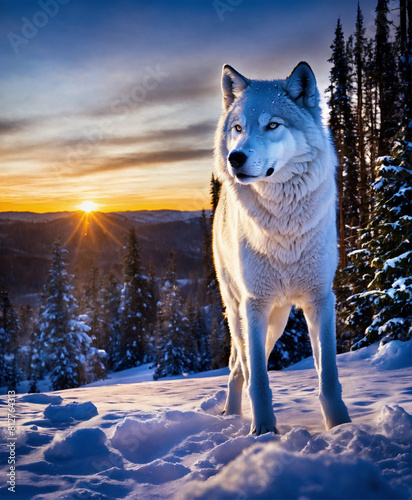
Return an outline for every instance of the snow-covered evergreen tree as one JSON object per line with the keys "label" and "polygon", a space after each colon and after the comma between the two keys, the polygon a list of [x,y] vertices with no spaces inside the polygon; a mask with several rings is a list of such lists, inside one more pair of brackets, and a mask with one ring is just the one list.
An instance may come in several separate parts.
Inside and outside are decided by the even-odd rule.
{"label": "snow-covered evergreen tree", "polygon": [[[219,290],[218,290],[216,274],[213,258],[212,241],[211,226],[211,222],[207,216],[205,210],[202,210],[201,225],[203,236],[203,272],[204,278],[203,282],[205,287],[206,296],[209,302],[214,299],[213,295],[219,295]],[[213,183],[213,176],[212,181]]]}
{"label": "snow-covered evergreen tree", "polygon": [[92,264],[89,271],[88,278],[84,291],[83,303],[84,319],[89,329],[88,333],[92,340],[93,346],[98,349],[103,349],[102,318],[102,277],[100,272],[96,265]]}
{"label": "snow-covered evergreen tree", "polygon": [[190,360],[186,354],[184,346],[186,342],[186,338],[189,334],[189,322],[183,313],[183,306],[179,288],[176,277],[176,268],[173,252],[169,258],[168,266],[164,285],[160,292],[160,302],[158,305],[158,321],[155,333],[157,347],[156,360],[156,370],[153,376],[154,380],[170,375],[179,375],[190,369]]}
{"label": "snow-covered evergreen tree", "polygon": [[86,351],[87,377],[87,381],[91,382],[105,377],[107,373],[108,356],[105,350],[106,346],[104,339],[103,299],[103,279],[100,271],[93,262],[89,270],[88,279],[83,291],[83,297],[82,301],[84,313],[79,318],[87,327],[87,333],[91,340],[91,346]]}
{"label": "snow-covered evergreen tree", "polygon": [[269,357],[268,364],[268,369],[273,370],[279,370],[287,367],[311,355],[311,347],[307,327],[302,311],[292,307],[288,322],[282,335],[275,345]]}
{"label": "snow-covered evergreen tree", "polygon": [[228,366],[231,342],[229,329],[225,318],[222,313],[220,305],[219,303],[212,312],[212,321],[209,339],[208,342],[211,360],[211,369],[216,369]]}
{"label": "snow-covered evergreen tree", "polygon": [[156,269],[152,259],[149,264],[149,273],[147,285],[148,285],[148,324],[149,328],[148,332],[147,355],[148,360],[154,360],[156,356],[156,342],[154,334],[157,322],[157,305],[159,301],[159,285],[158,280],[156,274]]}
{"label": "snow-covered evergreen tree", "polygon": [[358,348],[384,338],[390,340],[396,339],[407,340],[411,335],[412,280],[411,272],[412,256],[411,244],[412,226],[411,196],[412,192],[412,143],[406,141],[404,131],[397,136],[391,156],[381,158],[376,170],[376,180],[373,186],[373,195],[375,206],[371,219],[363,235],[362,248],[357,254],[367,277],[371,277],[366,290],[351,297],[349,301],[348,328],[356,331],[359,327],[359,318],[365,319],[364,309],[373,311],[367,329],[362,329],[353,348]]}
{"label": "snow-covered evergreen tree", "polygon": [[87,333],[88,327],[76,317],[77,307],[68,273],[65,268],[66,266],[64,257],[67,251],[62,248],[59,240],[54,243],[51,265],[47,282],[44,292],[44,302],[40,318],[39,326],[45,361],[50,367],[51,389],[58,390],[77,387],[87,381],[87,354],[90,348],[91,340]]}
{"label": "snow-covered evergreen tree", "polygon": [[88,384],[97,380],[106,378],[108,371],[107,364],[108,366],[107,354],[105,350],[90,346],[87,352],[86,360],[87,370],[86,380]]}
{"label": "snow-covered evergreen tree", "polygon": [[16,312],[9,298],[8,292],[5,289],[0,292],[0,345],[1,349],[0,354],[0,373],[1,381],[0,385],[6,385],[9,390],[17,390],[17,386],[20,380],[20,376],[18,368],[19,362],[19,349],[20,327]]}
{"label": "snow-covered evergreen tree", "polygon": [[102,294],[101,326],[102,330],[102,348],[107,352],[107,364],[109,369],[112,369],[118,361],[117,354],[121,352],[120,345],[120,313],[121,293],[119,284],[113,272],[110,272],[103,285]]}
{"label": "snow-covered evergreen tree", "polygon": [[363,229],[360,233],[359,241],[361,248],[353,251],[348,254],[348,264],[346,268],[338,271],[338,277],[335,281],[339,283],[340,290],[337,294],[337,347],[338,353],[349,351],[354,343],[354,339],[359,337],[359,332],[364,332],[367,327],[371,324],[373,313],[372,305],[373,301],[373,297],[368,294],[363,294],[367,289],[368,285],[373,278],[373,271],[369,264],[370,260],[370,253],[366,248],[366,242],[369,236],[368,229]]}
{"label": "snow-covered evergreen tree", "polygon": [[30,382],[29,393],[35,393],[39,392],[38,382],[43,376],[43,369],[41,352],[40,335],[37,329],[33,329],[29,345],[28,375],[28,379]]}
{"label": "snow-covered evergreen tree", "polygon": [[124,262],[124,283],[122,291],[121,300],[120,335],[119,350],[117,353],[115,369],[119,370],[132,367],[144,362],[148,354],[148,341],[150,325],[151,311],[150,307],[151,301],[151,296],[148,285],[148,278],[144,274],[142,265],[140,247],[135,230],[131,228],[129,235]]}
{"label": "snow-covered evergreen tree", "polygon": [[184,346],[186,355],[189,362],[189,372],[199,372],[207,370],[210,368],[210,356],[208,340],[209,338],[209,332],[206,326],[206,320],[203,308],[197,303],[193,303],[192,297],[189,296],[186,302],[185,311],[184,315],[188,322],[188,329],[187,334],[184,340]]}
{"label": "snow-covered evergreen tree", "polygon": [[3,327],[0,327],[0,386],[4,386],[5,385],[6,373],[6,362],[5,358],[6,350],[6,333]]}

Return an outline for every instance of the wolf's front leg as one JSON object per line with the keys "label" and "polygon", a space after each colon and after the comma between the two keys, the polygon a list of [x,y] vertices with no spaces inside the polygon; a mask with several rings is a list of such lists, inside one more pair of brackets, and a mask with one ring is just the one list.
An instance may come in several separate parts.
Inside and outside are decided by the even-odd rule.
{"label": "wolf's front leg", "polygon": [[341,397],[342,389],[338,379],[338,372],[336,362],[335,314],[335,302],[333,293],[331,292],[327,296],[307,306],[304,310],[305,316],[308,324],[315,364],[319,378],[319,396],[321,407],[325,422],[325,427],[329,429],[340,424],[350,422],[350,418],[346,407]]}
{"label": "wolf's front leg", "polygon": [[246,346],[249,373],[248,388],[252,409],[253,418],[251,429],[251,433],[258,435],[268,432],[273,432],[278,433],[276,426],[276,420],[273,412],[272,401],[272,394],[269,384],[267,369],[265,350],[266,337],[270,311],[256,300],[249,300],[243,305],[242,312],[242,325]]}

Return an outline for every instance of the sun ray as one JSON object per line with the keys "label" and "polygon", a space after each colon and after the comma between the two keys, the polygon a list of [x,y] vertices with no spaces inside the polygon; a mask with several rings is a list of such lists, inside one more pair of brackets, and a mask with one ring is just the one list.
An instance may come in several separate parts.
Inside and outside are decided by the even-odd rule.
{"label": "sun ray", "polygon": [[104,232],[106,234],[118,245],[122,247],[125,245],[117,239],[111,232],[109,228],[103,223],[101,219],[104,219],[104,215],[103,214],[99,214],[99,218],[98,216],[97,218],[95,214],[91,214],[94,220]]}
{"label": "sun ray", "polygon": [[80,228],[86,217],[86,213],[83,213],[80,218],[78,223],[64,243],[64,246],[68,245],[73,238],[80,229]]}

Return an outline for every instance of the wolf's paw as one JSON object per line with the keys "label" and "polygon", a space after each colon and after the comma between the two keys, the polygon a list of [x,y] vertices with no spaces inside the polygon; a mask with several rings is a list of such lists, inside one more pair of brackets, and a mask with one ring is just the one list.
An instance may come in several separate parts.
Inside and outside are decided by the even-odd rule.
{"label": "wolf's paw", "polygon": [[347,423],[351,422],[349,415],[341,415],[338,417],[336,417],[332,420],[326,419],[325,422],[325,426],[327,430],[329,430],[334,427]]}
{"label": "wolf's paw", "polygon": [[221,414],[222,415],[228,416],[231,415],[241,415],[242,413],[241,408],[240,406],[236,407],[228,407],[226,406],[223,410]]}
{"label": "wolf's paw", "polygon": [[252,426],[251,433],[253,435],[259,436],[260,435],[271,432],[275,434],[279,434],[279,432],[276,427],[276,426],[270,424],[266,424],[264,423],[260,425]]}
{"label": "wolf's paw", "polygon": [[325,426],[327,430],[342,424],[349,423],[351,422],[350,415],[349,417],[348,411],[343,401],[339,401],[333,405],[324,408],[324,412]]}

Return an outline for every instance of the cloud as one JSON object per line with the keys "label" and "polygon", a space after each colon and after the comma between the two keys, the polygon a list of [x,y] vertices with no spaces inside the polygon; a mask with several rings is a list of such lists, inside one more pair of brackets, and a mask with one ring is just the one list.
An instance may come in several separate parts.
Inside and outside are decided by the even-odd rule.
{"label": "cloud", "polygon": [[0,120],[0,133],[3,134],[11,134],[17,132],[19,132],[24,128],[32,124],[32,120],[26,119],[18,119],[6,120],[2,119],[4,120]]}
{"label": "cloud", "polygon": [[211,164],[213,160],[213,151],[210,149],[169,149],[167,150],[151,151],[139,153],[134,153],[111,158],[104,158],[96,165],[77,170],[73,167],[68,174],[70,176],[81,176],[131,168],[139,168],[158,164],[161,166],[177,162],[186,161],[194,161],[205,158],[210,158]]}
{"label": "cloud", "polygon": [[205,98],[219,94],[219,82],[213,78],[213,72],[208,68],[175,68],[171,69],[160,67],[155,71],[163,76],[159,77],[157,83],[153,78],[148,80],[150,71],[155,72],[151,67],[146,74],[137,77],[135,81],[116,89],[110,98],[100,105],[91,107],[80,114],[94,118],[104,117],[126,113],[136,109],[161,105],[171,105],[183,102],[187,103],[199,98]]}
{"label": "cloud", "polygon": [[[77,160],[90,160],[98,154],[101,147],[108,147],[119,148],[136,145],[137,146],[150,143],[162,143],[161,150],[191,151],[193,147],[193,141],[211,144],[214,131],[216,127],[216,122],[212,120],[206,120],[179,128],[167,128],[149,131],[143,134],[117,137],[103,134],[94,136],[80,135],[71,139],[65,139],[61,136],[55,139],[49,139],[37,142],[29,142],[22,144],[0,147],[0,156],[1,162],[12,161],[29,162],[40,161],[44,164],[60,162],[64,162],[67,157],[73,157]],[[8,128],[13,130],[18,127],[17,121],[14,127],[11,123]],[[142,154],[137,152],[132,155],[137,159]],[[149,153],[142,153],[144,158]],[[179,149],[176,148],[176,143],[179,143]],[[0,121],[0,131],[3,122]]]}
{"label": "cloud", "polygon": [[159,142],[209,138],[212,137],[216,127],[216,122],[212,121],[204,121],[198,123],[187,125],[186,127],[178,128],[169,128],[151,131],[141,135],[120,137],[109,137],[103,140],[105,145],[124,146],[159,141]]}

